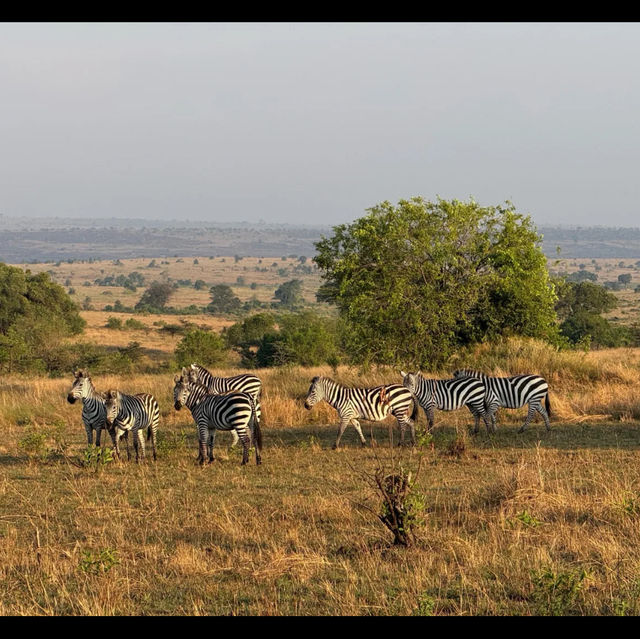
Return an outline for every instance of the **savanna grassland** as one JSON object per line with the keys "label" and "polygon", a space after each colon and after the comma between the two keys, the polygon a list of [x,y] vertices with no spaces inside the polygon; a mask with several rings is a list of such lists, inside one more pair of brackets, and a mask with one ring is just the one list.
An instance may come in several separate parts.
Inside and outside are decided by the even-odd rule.
{"label": "savanna grassland", "polygon": [[[474,355],[489,367],[498,360],[515,373],[526,367],[545,375],[552,386],[553,431],[546,433],[540,421],[517,435],[524,411],[502,412],[497,435],[469,435],[471,419],[467,412],[439,413],[432,438],[421,434],[416,448],[388,448],[390,434],[397,443],[393,422],[365,426],[365,434],[374,436],[377,446],[361,448],[352,429],[346,432],[341,450],[331,451],[336,429],[335,413],[324,403],[307,412],[302,404],[311,376],[330,373],[345,383],[366,385],[397,380],[396,372],[289,368],[258,371],[264,382],[264,464],[241,467],[239,450],[227,448],[231,437],[218,436],[216,462],[198,467],[196,433],[188,413],[173,410],[170,374],[95,378],[99,390],[114,386],[156,395],[162,412],[157,463],[99,460],[87,448],[79,408],[64,401],[72,379],[5,380],[0,391],[0,496],[0,614],[37,615],[243,614],[254,615],[426,615],[638,614],[640,610],[640,402],[640,352],[623,349],[593,353],[557,353],[538,343],[511,341],[499,352],[479,351]],[[399,548],[377,518],[383,506],[371,478],[377,469],[412,471],[415,501],[414,544]]]}
{"label": "savanna grassland", "polygon": [[[424,434],[425,417],[420,413],[418,446],[398,448],[395,423],[363,424],[365,435],[376,443],[361,449],[353,428],[347,429],[340,450],[331,450],[337,427],[336,413],[324,403],[307,412],[302,404],[313,375],[328,374],[344,384],[365,386],[400,380],[397,370],[380,369],[282,367],[255,371],[263,379],[263,464],[240,466],[241,451],[229,448],[231,437],[221,433],[216,440],[216,461],[202,468],[197,463],[197,437],[189,412],[173,409],[173,373],[92,376],[97,389],[153,393],[162,408],[157,462],[114,461],[89,448],[81,420],[81,405],[65,401],[73,378],[1,378],[0,393],[0,614],[5,615],[628,615],[640,615],[640,349],[560,352],[537,341],[514,339],[461,352],[439,376],[448,376],[453,368],[472,365],[495,374],[539,373],[551,387],[552,431],[546,432],[540,420],[518,435],[526,411],[500,411],[498,433],[471,435],[469,411],[437,412],[433,435]],[[106,313],[103,306],[118,298],[128,307],[142,294],[108,287],[111,297],[92,285],[78,293],[83,284],[122,267],[103,262],[90,264],[32,265],[61,271],[82,301],[88,293],[96,310],[82,312],[88,323],[83,339],[114,345],[138,340],[150,360],[167,361],[180,337],[159,330],[159,316]],[[412,545],[394,547],[392,536],[377,517],[384,509],[372,476],[401,469],[411,473]],[[271,296],[277,282],[300,277],[310,304],[320,276],[256,271],[236,271],[254,262],[213,259],[221,273],[200,272],[209,285],[256,278],[257,288],[234,291],[258,296],[264,275],[264,297]],[[163,266],[174,277],[195,278],[193,267],[210,266],[208,258],[171,260]],[[104,328],[109,315],[139,319],[147,328],[121,331]],[[219,329],[235,320],[203,314],[182,318]],[[185,287],[184,305],[207,303],[207,292]],[[232,363],[212,373],[228,376],[240,370]],[[144,268],[122,259],[124,273]],[[166,322],[178,322],[181,316],[167,315]]]}

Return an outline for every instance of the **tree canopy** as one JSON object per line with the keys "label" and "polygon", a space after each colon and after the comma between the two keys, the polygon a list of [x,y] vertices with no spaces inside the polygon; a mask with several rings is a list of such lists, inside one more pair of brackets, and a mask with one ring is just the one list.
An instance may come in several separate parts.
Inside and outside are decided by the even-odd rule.
{"label": "tree canopy", "polygon": [[223,314],[236,312],[240,309],[242,304],[240,299],[234,294],[230,286],[223,284],[219,284],[210,287],[211,301],[207,307],[207,312],[214,314],[219,313]]}
{"label": "tree canopy", "polygon": [[19,268],[0,263],[0,363],[6,370],[11,371],[15,369],[26,370],[34,368],[50,350],[58,347],[62,338],[82,332],[85,322],[79,314],[79,309],[61,285],[52,281],[48,273],[33,274],[28,270],[24,271]]}
{"label": "tree canopy", "polygon": [[334,226],[332,237],[324,237],[316,244],[317,254],[314,260],[322,272],[323,281],[317,299],[335,304],[344,323],[344,345],[353,362],[415,365],[427,369],[443,363],[457,346],[496,338],[502,335],[519,335],[552,339],[557,337],[554,284],[550,281],[538,235],[529,217],[521,214],[508,202],[500,206],[481,207],[477,202],[438,199],[435,203],[416,197],[394,205],[386,201],[368,210],[368,214],[351,223]]}

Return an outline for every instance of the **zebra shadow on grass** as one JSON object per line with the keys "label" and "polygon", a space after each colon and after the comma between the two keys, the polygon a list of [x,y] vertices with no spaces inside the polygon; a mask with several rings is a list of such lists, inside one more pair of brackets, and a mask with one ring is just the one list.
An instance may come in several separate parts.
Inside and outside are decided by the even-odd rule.
{"label": "zebra shadow on grass", "polygon": [[[538,446],[562,450],[583,449],[640,449],[640,422],[612,422],[552,423],[551,431],[546,431],[544,423],[533,423],[522,433],[518,433],[521,422],[505,422],[499,424],[496,433],[488,434],[483,428],[477,435],[471,432],[473,424],[452,426],[445,423],[435,426],[431,433],[431,440],[436,447],[457,437],[464,437],[470,449],[526,449]],[[308,424],[291,427],[264,428],[263,433],[265,449],[270,445],[293,446],[314,442],[324,449],[332,449],[338,428],[337,424]],[[400,439],[399,428],[383,423],[371,423],[362,421],[362,431],[370,448],[372,435],[376,445],[388,447],[391,440],[395,447]],[[345,431],[339,449],[360,449],[361,445],[356,430],[351,427]],[[418,442],[426,431],[420,424],[416,430]]]}

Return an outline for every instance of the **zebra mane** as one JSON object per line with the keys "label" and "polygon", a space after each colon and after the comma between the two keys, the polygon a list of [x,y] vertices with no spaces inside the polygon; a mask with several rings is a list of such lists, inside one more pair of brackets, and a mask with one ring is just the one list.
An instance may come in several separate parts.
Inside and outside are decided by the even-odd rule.
{"label": "zebra mane", "polygon": [[487,375],[479,371],[471,369],[459,369],[453,372],[453,377],[455,378],[468,377],[472,377],[481,379],[487,377]]}

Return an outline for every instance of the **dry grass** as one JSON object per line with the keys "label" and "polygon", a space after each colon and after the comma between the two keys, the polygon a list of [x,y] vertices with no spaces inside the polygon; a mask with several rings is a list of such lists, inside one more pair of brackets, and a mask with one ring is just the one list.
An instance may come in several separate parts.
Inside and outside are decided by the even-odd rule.
{"label": "dry grass", "polygon": [[[423,521],[416,531],[416,544],[408,549],[394,548],[387,532],[367,508],[380,508],[373,490],[359,472],[390,463],[388,424],[372,426],[379,447],[360,449],[352,429],[345,434],[343,450],[330,451],[336,428],[335,412],[324,404],[306,412],[301,403],[314,374],[333,374],[330,368],[259,370],[264,383],[264,464],[240,467],[240,451],[227,449],[230,437],[218,436],[218,461],[201,469],[196,463],[196,434],[188,413],[173,410],[171,374],[95,378],[97,388],[117,387],[130,392],[151,392],[159,399],[162,416],[158,463],[82,465],[86,443],[78,406],[64,401],[72,380],[17,380],[0,386],[0,615],[138,615],[142,614],[345,615],[435,614],[439,615],[640,614],[640,427],[638,423],[638,352],[552,353],[540,345],[513,341],[499,364],[496,352],[477,352],[478,361],[496,361],[495,370],[518,372],[526,365],[550,378],[555,421],[548,435],[539,421],[521,436],[515,430],[525,412],[504,413],[496,436],[468,436],[469,415],[464,411],[438,415],[433,439],[414,449],[393,450],[394,461],[411,470],[423,456],[417,490],[424,504]],[[346,383],[369,385],[398,379],[396,371],[380,369],[366,374],[340,367],[337,378]],[[451,453],[462,438],[465,454]]]}

